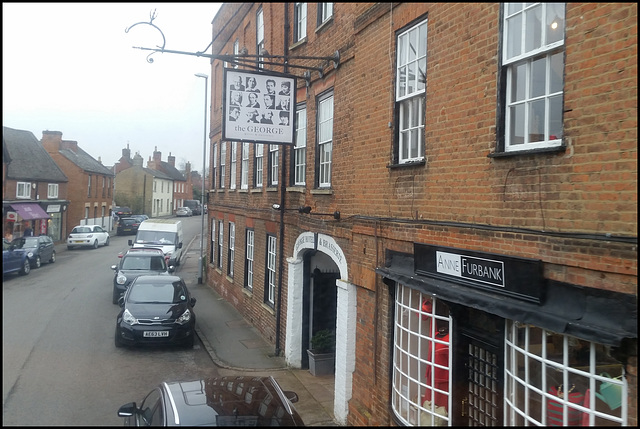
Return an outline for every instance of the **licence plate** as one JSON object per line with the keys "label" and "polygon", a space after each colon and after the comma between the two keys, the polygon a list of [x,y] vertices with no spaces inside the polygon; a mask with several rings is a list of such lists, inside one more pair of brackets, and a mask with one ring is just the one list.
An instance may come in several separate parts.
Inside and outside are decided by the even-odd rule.
{"label": "licence plate", "polygon": [[144,331],[143,333],[143,337],[167,337],[169,336],[169,332],[167,331]]}
{"label": "licence plate", "polygon": [[85,241],[81,240],[77,240],[73,242],[77,243],[82,243]]}

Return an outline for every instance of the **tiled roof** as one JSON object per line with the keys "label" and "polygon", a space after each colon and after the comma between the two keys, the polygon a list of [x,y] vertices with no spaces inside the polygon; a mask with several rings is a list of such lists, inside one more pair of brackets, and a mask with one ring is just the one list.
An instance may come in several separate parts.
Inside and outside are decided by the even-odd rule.
{"label": "tiled roof", "polygon": [[10,158],[10,163],[8,163],[7,174],[7,178],[18,180],[33,180],[55,182],[68,182],[68,179],[33,133],[29,131],[13,129],[8,127],[3,127],[3,145],[6,149]]}
{"label": "tiled roof", "polygon": [[108,168],[99,162],[79,147],[77,147],[77,152],[69,149],[60,149],[59,153],[83,170],[89,173],[93,173],[113,176],[113,172]]}

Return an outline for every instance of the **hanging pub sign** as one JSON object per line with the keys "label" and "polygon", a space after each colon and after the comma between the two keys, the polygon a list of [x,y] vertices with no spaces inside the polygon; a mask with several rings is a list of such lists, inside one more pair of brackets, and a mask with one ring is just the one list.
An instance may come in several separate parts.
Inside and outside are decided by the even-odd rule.
{"label": "hanging pub sign", "polygon": [[225,142],[227,140],[270,144],[294,144],[295,88],[295,78],[282,76],[268,73],[224,68],[222,138]]}
{"label": "hanging pub sign", "polygon": [[489,290],[523,300],[539,303],[542,297],[543,288],[542,279],[542,264],[540,260],[512,257],[453,248],[414,243],[414,271],[419,274],[442,279]]}

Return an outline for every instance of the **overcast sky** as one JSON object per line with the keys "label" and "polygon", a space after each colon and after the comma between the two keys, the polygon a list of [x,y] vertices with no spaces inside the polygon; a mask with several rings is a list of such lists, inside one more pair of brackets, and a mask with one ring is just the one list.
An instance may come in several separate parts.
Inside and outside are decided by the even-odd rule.
{"label": "overcast sky", "polygon": [[[107,166],[111,166],[121,157],[122,149],[129,145],[132,156],[138,153],[147,161],[156,147],[162,154],[162,161],[166,161],[169,153],[176,157],[176,167],[190,161],[194,170],[201,171],[205,136],[205,79],[194,76],[196,72],[210,75],[210,64],[207,58],[165,53],[153,53],[154,63],[147,62],[148,51],[131,48],[135,46],[154,48],[162,45],[162,34],[148,24],[135,25],[127,34],[126,29],[137,23],[150,21],[150,12],[155,9],[157,15],[153,22],[163,32],[166,39],[165,49],[192,52],[204,51],[211,41],[212,29],[211,23],[221,3],[3,3],[3,126],[32,132],[39,141],[43,130],[60,131],[63,139],[77,141],[81,148]],[[207,88],[207,112],[211,93]]]}

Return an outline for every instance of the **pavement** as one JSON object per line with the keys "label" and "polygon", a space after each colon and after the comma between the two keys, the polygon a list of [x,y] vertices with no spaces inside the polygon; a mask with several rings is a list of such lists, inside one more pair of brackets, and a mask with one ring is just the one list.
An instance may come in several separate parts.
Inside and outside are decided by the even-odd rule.
{"label": "pavement", "polygon": [[196,236],[188,245],[181,259],[181,263],[177,273],[184,279],[192,294],[196,299],[196,333],[216,366],[221,376],[232,375],[272,375],[284,389],[297,392],[299,399],[294,405],[306,426],[339,426],[334,419],[333,406],[335,380],[333,376],[314,376],[306,369],[295,369],[287,366],[284,357],[275,355],[275,346],[267,342],[257,329],[247,322],[237,310],[211,287],[204,284],[198,284],[199,253],[199,236]]}

